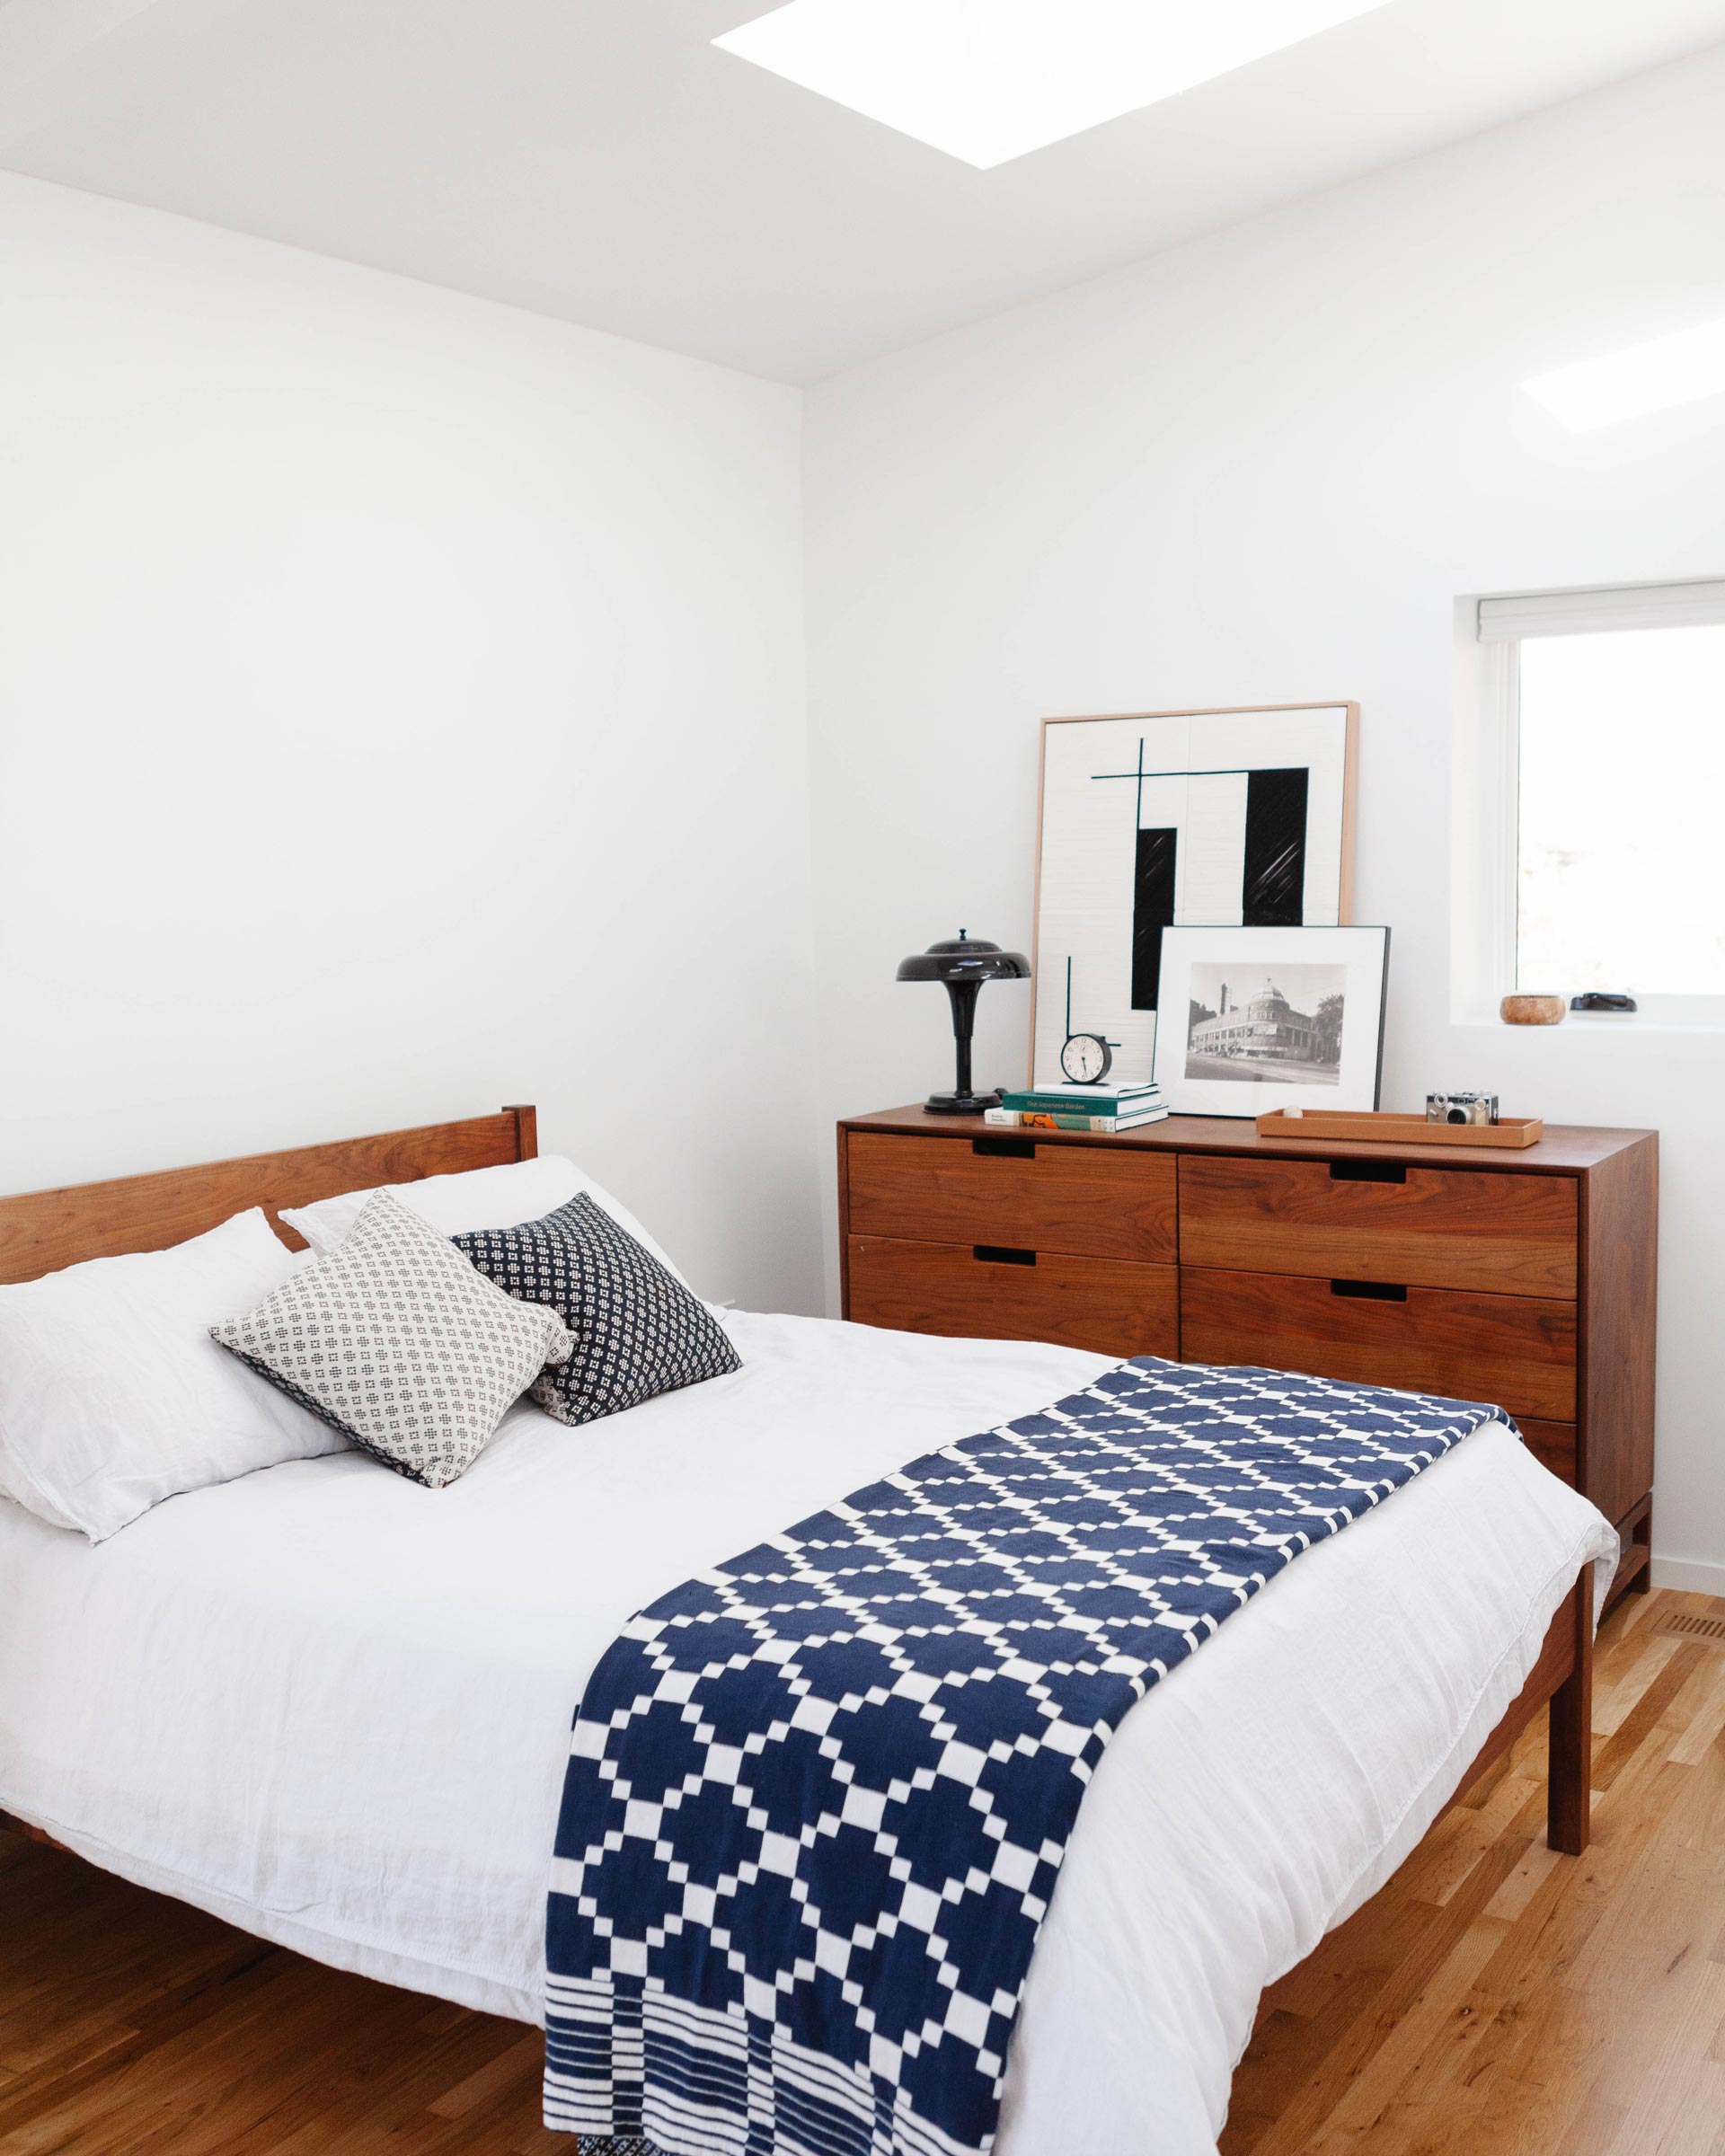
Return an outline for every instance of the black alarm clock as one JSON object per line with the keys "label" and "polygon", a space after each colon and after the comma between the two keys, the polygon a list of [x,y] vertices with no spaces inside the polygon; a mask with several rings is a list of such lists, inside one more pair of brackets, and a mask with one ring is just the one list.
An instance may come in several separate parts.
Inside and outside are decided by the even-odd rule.
{"label": "black alarm clock", "polygon": [[1076,1032],[1067,1037],[1060,1055],[1060,1066],[1066,1079],[1075,1084],[1097,1084],[1106,1078],[1111,1066],[1112,1052],[1110,1046],[1103,1038],[1091,1033]]}

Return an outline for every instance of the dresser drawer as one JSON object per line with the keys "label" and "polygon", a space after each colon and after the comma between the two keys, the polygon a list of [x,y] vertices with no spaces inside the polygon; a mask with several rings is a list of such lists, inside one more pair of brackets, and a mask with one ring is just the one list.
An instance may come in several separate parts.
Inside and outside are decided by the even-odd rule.
{"label": "dresser drawer", "polygon": [[1190,1363],[1258,1365],[1485,1402],[1547,1422],[1573,1423],[1576,1411],[1576,1310],[1572,1302],[1409,1286],[1393,1301],[1337,1292],[1337,1282],[1270,1274],[1181,1268],[1181,1358]]}
{"label": "dresser drawer", "polygon": [[856,1322],[959,1337],[1041,1340],[1124,1357],[1143,1353],[1174,1358],[1180,1350],[1177,1268],[1047,1251],[980,1252],[975,1246],[854,1234],[848,1239],[849,1316]]}
{"label": "dresser drawer", "polygon": [[1038,1144],[1031,1135],[978,1134],[977,1141],[853,1133],[848,1137],[849,1228],[853,1233],[967,1245],[984,1243],[1103,1258],[1172,1263],[1176,1249],[1176,1175],[1173,1156],[1112,1149],[1105,1144]]}
{"label": "dresser drawer", "polygon": [[1566,1177],[1428,1168],[1390,1162],[1246,1160],[1187,1154],[1178,1167],[1181,1260],[1187,1265],[1572,1299],[1578,1291],[1578,1185]]}

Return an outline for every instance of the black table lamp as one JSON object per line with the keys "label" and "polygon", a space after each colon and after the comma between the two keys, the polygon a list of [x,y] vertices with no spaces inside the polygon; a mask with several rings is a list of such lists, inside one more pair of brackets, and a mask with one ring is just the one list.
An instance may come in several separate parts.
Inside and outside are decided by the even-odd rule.
{"label": "black table lamp", "polygon": [[957,939],[936,942],[924,952],[904,959],[898,968],[898,981],[938,981],[945,985],[951,1002],[956,1046],[956,1089],[951,1092],[932,1094],[924,1104],[925,1113],[978,1116],[1000,1103],[999,1090],[978,1094],[971,1090],[971,1047],[976,1003],[983,984],[990,980],[1030,977],[1030,962],[1021,953],[1004,951],[991,941],[969,940],[962,928]]}

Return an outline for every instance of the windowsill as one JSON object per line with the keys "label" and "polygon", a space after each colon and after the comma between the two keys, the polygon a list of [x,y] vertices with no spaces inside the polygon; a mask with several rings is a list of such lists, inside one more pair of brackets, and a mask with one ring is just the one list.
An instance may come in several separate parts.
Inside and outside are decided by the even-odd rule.
{"label": "windowsill", "polygon": [[1616,1035],[1627,1037],[1725,1036],[1725,1019],[1676,1020],[1635,1014],[1570,1012],[1555,1026],[1512,1026],[1495,1015],[1473,1014],[1453,1018],[1451,1023],[1456,1029],[1544,1035]]}

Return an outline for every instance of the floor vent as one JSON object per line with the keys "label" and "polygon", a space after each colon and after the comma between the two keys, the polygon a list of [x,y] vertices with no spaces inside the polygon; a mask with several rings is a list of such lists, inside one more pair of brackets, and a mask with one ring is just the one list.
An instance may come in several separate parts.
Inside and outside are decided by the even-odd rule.
{"label": "floor vent", "polygon": [[1684,1613],[1670,1613],[1660,1619],[1658,1628],[1660,1631],[1684,1638],[1710,1639],[1725,1643],[1725,1618]]}

